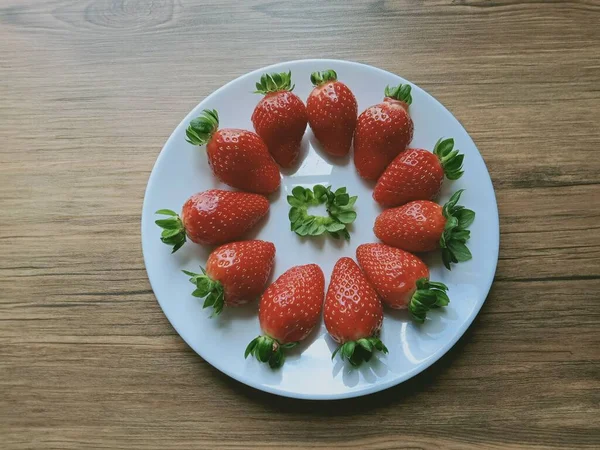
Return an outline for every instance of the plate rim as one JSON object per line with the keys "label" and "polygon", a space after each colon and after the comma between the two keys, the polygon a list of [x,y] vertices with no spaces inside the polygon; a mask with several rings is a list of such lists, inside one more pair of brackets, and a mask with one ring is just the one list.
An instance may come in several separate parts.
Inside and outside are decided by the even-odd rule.
{"label": "plate rim", "polygon": [[[495,189],[485,161],[481,153],[472,138],[463,125],[443,104],[425,90],[412,82],[392,72],[364,63],[348,60],[311,58],[284,61],[259,68],[241,75],[227,82],[204,98],[180,121],[162,147],[156,159],[149,176],[144,194],[140,224],[141,231],[140,235],[142,252],[146,274],[156,300],[163,313],[173,328],[181,338],[196,354],[213,367],[229,377],[254,389],[280,396],[304,400],[339,400],[364,396],[385,390],[398,385],[410,379],[424,371],[436,362],[452,348],[465,333],[478,315],[489,294],[496,273],[499,254],[500,237],[499,216]],[[300,63],[318,64],[328,64],[333,63],[337,65],[359,66],[399,78],[411,84],[412,88],[420,91],[432,100],[447,113],[454,118],[464,132],[482,160],[492,191],[492,201],[488,214],[493,214],[493,219],[496,225],[493,230],[494,236],[490,236],[495,242],[493,249],[493,268],[488,279],[483,283],[485,295],[482,302],[473,309],[471,314],[453,336],[424,362],[394,379],[360,389],[340,393],[324,394],[307,394],[282,389],[257,382],[250,378],[235,374],[217,359],[207,358],[199,353],[189,342],[162,306],[156,294],[152,280],[148,272],[148,256],[144,249],[144,223],[154,213],[149,210],[149,194],[151,187],[156,181],[156,168],[165,156],[165,148],[171,145],[180,129],[186,127],[188,122],[195,116],[194,111],[198,109],[202,103],[208,102],[212,97],[240,79],[260,75],[265,72],[275,70],[283,66]]]}

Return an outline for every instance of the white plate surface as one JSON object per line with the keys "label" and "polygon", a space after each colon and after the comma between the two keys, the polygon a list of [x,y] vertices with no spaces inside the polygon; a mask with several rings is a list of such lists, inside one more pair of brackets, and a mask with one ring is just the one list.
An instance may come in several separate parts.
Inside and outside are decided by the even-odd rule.
{"label": "white plate surface", "polygon": [[[185,142],[185,130],[190,120],[208,108],[218,110],[222,127],[253,129],[250,118],[260,96],[252,93],[261,73],[291,71],[296,94],[305,101],[312,88],[309,77],[312,72],[332,68],[338,73],[338,78],[350,87],[358,100],[359,112],[382,100],[384,86],[409,82],[394,74],[364,64],[334,60],[300,60],[266,67],[245,75],[220,88],[200,103],[176,128],[161,151],[149,179],[144,201],[142,219],[142,244],[145,263],[152,288],[161,307],[171,323],[184,340],[204,359],[225,374],[252,387],[279,395],[307,399],[337,399],[359,396],[386,389],[410,378],[428,367],[452,347],[472,322],[486,298],[494,276],[498,257],[499,235],[498,213],[493,187],[483,159],[468,134],[451,113],[425,91],[412,84],[413,103],[409,109],[415,125],[414,139],[411,146],[432,149],[439,137],[454,137],[456,146],[465,154],[464,175],[459,181],[445,181],[439,200],[442,204],[458,189],[466,189],[460,202],[477,213],[468,244],[474,257],[470,262],[457,264],[451,272],[444,269],[438,252],[424,258],[431,268],[431,280],[441,281],[448,285],[451,302],[448,307],[428,314],[429,320],[421,327],[411,322],[406,312],[386,310],[381,338],[389,349],[389,356],[379,356],[356,370],[330,356],[336,345],[327,335],[322,323],[302,345],[290,352],[283,369],[274,371],[252,359],[244,360],[243,355],[247,343],[260,333],[256,303],[238,309],[226,309],[220,317],[209,319],[210,310],[203,310],[199,301],[190,295],[193,287],[180,269],[195,271],[205,263],[210,250],[189,242],[172,256],[169,247],[159,240],[160,230],[154,223],[156,209],[168,208],[178,211],[191,194],[211,188],[231,189],[218,181],[210,172],[204,148],[195,147]],[[319,150],[308,127],[303,142],[302,161],[297,169],[283,173],[281,189],[270,197],[271,207],[269,215],[249,237],[272,241],[278,250],[272,280],[294,265],[318,263],[328,279],[335,262],[342,256],[355,257],[356,247],[362,243],[377,242],[372,230],[374,221],[380,210],[371,197],[373,184],[360,180],[349,157],[334,161]],[[289,230],[287,196],[296,185],[308,187],[316,184],[331,185],[335,188],[346,186],[350,195],[358,195],[356,206],[358,217],[351,230],[351,242],[341,242],[328,238],[300,238]]]}

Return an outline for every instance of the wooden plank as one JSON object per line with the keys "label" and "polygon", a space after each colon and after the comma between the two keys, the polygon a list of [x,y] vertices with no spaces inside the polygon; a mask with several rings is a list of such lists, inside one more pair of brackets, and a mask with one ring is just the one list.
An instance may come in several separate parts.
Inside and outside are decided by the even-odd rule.
{"label": "wooden plank", "polygon": [[[2,448],[107,448],[130,449],[197,448],[526,449],[600,448],[599,317],[597,306],[600,289],[600,159],[597,155],[600,144],[600,1],[564,1],[470,0],[335,2],[216,1],[0,0],[0,209],[0,440]],[[361,61],[398,73],[425,88],[444,103],[466,127],[483,154],[496,187],[501,219],[501,250],[495,284],[477,320],[456,346],[429,370],[392,390],[360,399],[329,403],[301,402],[257,392],[223,376],[189,349],[170,326],[152,295],[141,257],[139,222],[145,184],[161,146],[184,115],[215,88],[248,71],[278,61],[324,56]]]}

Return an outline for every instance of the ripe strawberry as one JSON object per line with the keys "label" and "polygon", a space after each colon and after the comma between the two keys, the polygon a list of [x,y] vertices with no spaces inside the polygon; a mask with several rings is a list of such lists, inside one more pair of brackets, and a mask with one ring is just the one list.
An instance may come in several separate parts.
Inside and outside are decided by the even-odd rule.
{"label": "ripe strawberry", "polygon": [[445,306],[450,302],[446,292],[448,288],[443,283],[429,282],[429,271],[427,267],[419,258],[412,254],[402,250],[382,244],[362,244],[357,249],[357,259],[367,278],[373,285],[381,297],[384,303],[395,309],[403,309],[408,307],[410,315],[416,322],[423,323],[429,309]]}
{"label": "ripe strawberry", "polygon": [[201,116],[191,121],[186,131],[187,141],[194,145],[207,145],[206,149],[209,163],[215,176],[228,185],[241,190],[263,194],[273,193],[280,186],[280,173],[265,144],[259,136],[252,132],[246,130],[226,128],[218,130],[219,121],[217,110],[204,110]]}
{"label": "ripe strawberry", "polygon": [[288,168],[292,166],[299,156],[301,141],[307,125],[307,118],[306,107],[300,98],[291,92],[295,88],[291,83],[291,72],[283,73],[264,74],[256,85],[256,92],[265,95],[256,106],[252,115],[252,123],[257,134],[263,139],[276,162],[284,168]]}
{"label": "ripe strawberry", "polygon": [[379,297],[358,266],[351,258],[344,257],[338,260],[333,270],[329,287],[326,295],[324,309],[324,322],[329,333],[334,340],[341,344],[332,355],[332,360],[338,352],[354,366],[358,366],[364,361],[369,361],[374,351],[389,352],[378,336],[383,320],[383,308]]}
{"label": "ripe strawberry", "polygon": [[458,190],[443,207],[433,202],[426,200],[413,201],[402,206],[383,211],[376,219],[374,229],[375,235],[386,244],[412,252],[424,252],[442,248],[442,257],[444,265],[450,270],[450,264],[471,259],[471,253],[465,244],[471,235],[467,229],[474,220],[475,216],[474,212],[457,204],[463,190]]}
{"label": "ripe strawberry", "polygon": [[195,273],[183,270],[185,274],[190,276],[190,282],[197,287],[191,294],[195,297],[205,298],[203,308],[213,307],[213,316],[221,313],[224,306],[238,306],[252,301],[259,297],[263,291],[273,266],[276,248],[273,243],[257,240],[231,242],[217,248],[209,255],[205,271],[201,266],[202,274]]}
{"label": "ripe strawberry", "polygon": [[440,139],[436,144],[432,153],[422,149],[408,149],[395,158],[380,177],[373,191],[373,198],[381,205],[385,207],[398,206],[413,200],[431,200],[438,195],[445,175],[448,179],[453,180],[459,179],[463,175],[462,166],[464,155],[453,149],[454,140],[450,138],[444,140]]}
{"label": "ripe strawberry", "polygon": [[308,121],[314,134],[326,152],[334,156],[344,156],[349,152],[357,120],[357,101],[351,90],[345,84],[338,81],[336,72],[331,70],[320,72],[311,73],[311,81],[315,87],[308,97],[307,102]]}
{"label": "ripe strawberry", "polygon": [[407,109],[412,102],[410,85],[400,85],[394,88],[386,87],[384,101],[368,108],[359,116],[354,137],[354,161],[356,169],[361,177],[370,180],[377,180],[391,161],[401,152],[405,150],[412,139],[414,126]]}
{"label": "ripe strawberry", "polygon": [[259,336],[250,342],[245,351],[245,359],[251,354],[262,362],[268,362],[271,368],[281,367],[285,360],[284,350],[295,346],[300,341],[306,338],[320,319],[324,294],[324,275],[319,266],[314,264],[293,267],[280,276],[265,292],[260,299],[259,310],[259,321],[264,335]]}
{"label": "ripe strawberry", "polygon": [[161,219],[154,222],[164,229],[161,238],[162,242],[169,245],[173,245],[173,253],[179,249],[186,241],[186,235],[193,243],[208,245],[217,245],[236,240],[254,226],[269,211],[269,202],[263,195],[213,189],[192,195],[182,207],[181,219],[174,211],[163,209],[156,212],[156,214],[171,216],[167,219]]}

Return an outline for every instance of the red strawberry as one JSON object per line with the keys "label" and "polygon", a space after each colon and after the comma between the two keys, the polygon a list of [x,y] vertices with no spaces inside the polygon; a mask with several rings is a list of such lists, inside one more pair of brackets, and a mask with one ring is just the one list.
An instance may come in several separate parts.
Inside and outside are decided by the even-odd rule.
{"label": "red strawberry", "polygon": [[393,308],[400,309],[408,308],[412,318],[419,323],[424,322],[428,310],[446,305],[450,302],[446,293],[447,288],[443,283],[429,282],[429,271],[426,265],[415,255],[399,249],[382,244],[362,244],[357,249],[357,259],[367,278],[373,285],[381,297],[384,303]]}
{"label": "red strawberry", "polygon": [[345,84],[338,81],[336,72],[332,70],[311,73],[311,81],[315,87],[308,97],[307,102],[308,121],[314,134],[326,152],[334,156],[344,156],[349,152],[357,120],[357,101],[351,90]]}
{"label": "red strawberry", "polygon": [[400,207],[386,210],[377,217],[374,228],[375,235],[386,244],[413,252],[424,252],[442,248],[442,258],[445,266],[450,270],[450,264],[471,259],[471,254],[465,244],[471,235],[467,229],[475,217],[475,213],[457,204],[463,190],[458,190],[443,207],[433,202],[426,200],[413,201]]}
{"label": "red strawberry", "polygon": [[394,88],[386,87],[384,101],[368,108],[359,116],[354,137],[354,161],[356,169],[361,177],[370,180],[377,180],[391,161],[401,152],[405,150],[413,136],[413,122],[408,112],[408,108],[412,101],[410,85],[400,85]]}
{"label": "red strawberry", "polygon": [[218,130],[219,121],[217,110],[204,110],[201,116],[191,121],[186,133],[188,142],[194,145],[206,145],[208,161],[216,177],[226,184],[241,190],[263,194],[273,193],[280,186],[280,173],[265,144],[259,136],[252,132],[246,130],[226,128]]}
{"label": "red strawberry", "polygon": [[262,330],[265,334],[252,340],[246,349],[245,357],[251,354],[262,362],[268,362],[271,368],[278,368],[283,364],[285,357],[283,350],[295,346],[300,341],[306,338],[318,322],[321,314],[324,294],[324,275],[319,266],[314,264],[293,267],[280,276],[265,292],[260,300],[259,311],[259,319]]}
{"label": "red strawberry", "polygon": [[324,322],[329,333],[334,340],[341,344],[333,353],[332,358],[340,351],[342,359],[348,359],[352,365],[358,366],[364,361],[368,361],[376,350],[388,353],[387,349],[378,337],[383,319],[383,308],[379,297],[358,266],[351,258],[344,257],[338,260],[333,270],[329,287],[326,295],[324,309]]}
{"label": "red strawberry", "polygon": [[284,168],[288,168],[292,166],[299,156],[301,141],[307,125],[307,118],[306,107],[300,98],[291,92],[294,87],[291,83],[291,72],[283,73],[264,74],[256,85],[256,93],[264,94],[265,96],[256,106],[252,115],[252,123],[257,134],[263,139],[276,162]]}
{"label": "red strawberry", "polygon": [[221,313],[224,306],[238,306],[252,301],[259,297],[263,291],[273,266],[276,248],[272,243],[258,240],[250,240],[230,243],[219,247],[212,252],[207,260],[206,271],[202,268],[202,274],[198,274],[184,270],[183,272],[191,277],[190,282],[197,286],[192,295],[196,297],[205,298],[203,308],[214,307],[213,316]]}
{"label": "red strawberry", "polygon": [[186,241],[186,235],[193,243],[208,245],[217,245],[236,240],[254,226],[269,211],[269,201],[262,195],[213,189],[195,194],[187,200],[182,209],[181,218],[173,211],[166,209],[160,210],[155,213],[172,217],[165,219],[157,220],[156,224],[163,228],[161,239],[166,244],[173,245],[173,252],[177,251]]}
{"label": "red strawberry", "polygon": [[462,166],[464,155],[453,149],[455,140],[451,139],[439,140],[435,145],[433,153],[422,149],[409,149],[397,156],[386,169],[379,179],[374,189],[373,198],[384,207],[398,206],[413,200],[431,200],[437,196],[442,185],[444,175],[451,180],[459,179],[463,175]]}

